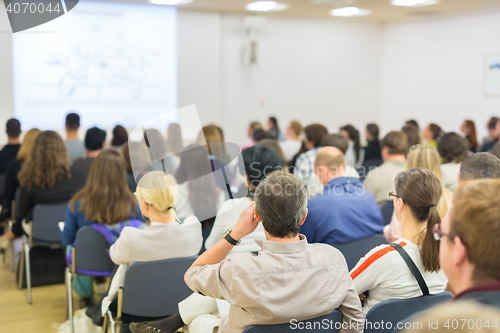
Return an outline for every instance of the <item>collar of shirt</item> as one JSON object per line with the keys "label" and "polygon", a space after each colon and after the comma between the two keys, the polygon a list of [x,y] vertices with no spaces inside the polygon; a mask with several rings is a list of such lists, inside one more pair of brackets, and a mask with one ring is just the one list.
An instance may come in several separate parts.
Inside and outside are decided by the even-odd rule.
{"label": "collar of shirt", "polygon": [[151,220],[150,225],[151,226],[162,226],[171,224],[176,221],[173,221],[168,223],[152,222]]}
{"label": "collar of shirt", "polygon": [[337,177],[328,182],[325,186],[325,189],[329,188],[334,187],[337,185],[344,185],[348,184],[357,185],[362,185],[361,181],[359,179],[351,177]]}
{"label": "collar of shirt", "polygon": [[461,292],[454,297],[454,301],[468,294],[482,292],[500,291],[500,281],[499,281],[492,283],[473,287]]}
{"label": "collar of shirt", "polygon": [[261,247],[263,251],[267,251],[273,253],[283,254],[292,253],[303,251],[307,249],[308,244],[307,240],[305,236],[299,233],[300,240],[292,242],[277,242],[265,240],[255,240],[256,243]]}

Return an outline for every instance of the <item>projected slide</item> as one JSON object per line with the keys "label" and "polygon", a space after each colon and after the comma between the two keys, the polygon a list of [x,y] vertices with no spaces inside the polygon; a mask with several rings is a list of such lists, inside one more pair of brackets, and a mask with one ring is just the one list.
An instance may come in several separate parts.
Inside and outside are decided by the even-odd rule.
{"label": "projected slide", "polygon": [[[79,111],[84,127],[95,125],[107,128],[119,123],[132,128],[154,117],[177,108],[176,37],[176,11],[174,7],[89,1],[80,1],[76,7],[65,15],[41,26],[13,36],[14,99],[15,115],[21,119],[24,128],[35,126],[44,129],[62,129],[64,115],[71,110]],[[159,124],[162,128],[167,124]]]}

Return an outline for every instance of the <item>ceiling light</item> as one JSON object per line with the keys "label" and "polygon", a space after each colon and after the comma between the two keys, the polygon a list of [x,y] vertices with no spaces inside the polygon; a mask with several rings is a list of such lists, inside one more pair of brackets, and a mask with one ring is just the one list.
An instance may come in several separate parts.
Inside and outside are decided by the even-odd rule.
{"label": "ceiling light", "polygon": [[392,5],[397,6],[416,7],[432,5],[440,3],[439,2],[439,0],[392,0],[391,3]]}
{"label": "ceiling light", "polygon": [[152,4],[163,5],[170,5],[174,6],[183,5],[193,2],[193,0],[148,0],[148,2]]}
{"label": "ceiling light", "polygon": [[288,5],[283,3],[279,3],[272,1],[259,1],[251,3],[250,3],[245,6],[245,9],[249,11],[271,12],[284,10],[288,8]]}
{"label": "ceiling light", "polygon": [[334,16],[345,17],[357,17],[369,15],[373,12],[372,11],[367,9],[363,9],[356,7],[342,7],[344,8],[340,8],[334,9],[330,11],[330,15]]}

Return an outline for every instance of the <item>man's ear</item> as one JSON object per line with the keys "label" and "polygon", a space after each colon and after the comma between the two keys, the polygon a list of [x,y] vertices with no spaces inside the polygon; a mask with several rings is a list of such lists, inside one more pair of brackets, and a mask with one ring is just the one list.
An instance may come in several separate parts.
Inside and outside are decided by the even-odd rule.
{"label": "man's ear", "polygon": [[261,218],[257,212],[255,207],[254,209],[254,213],[255,217],[258,222],[262,222]]}
{"label": "man's ear", "polygon": [[305,221],[307,217],[308,213],[308,209],[306,207],[306,211],[304,216],[300,223],[300,225],[304,225],[303,224]]}

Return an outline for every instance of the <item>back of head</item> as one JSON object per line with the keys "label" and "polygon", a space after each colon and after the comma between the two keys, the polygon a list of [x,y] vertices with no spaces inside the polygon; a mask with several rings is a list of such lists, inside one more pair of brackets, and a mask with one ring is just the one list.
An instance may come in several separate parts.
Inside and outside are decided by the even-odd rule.
{"label": "back of head", "polygon": [[270,117],[269,118],[269,122],[271,122],[273,126],[274,127],[278,128],[278,122],[276,117],[272,116]]}
{"label": "back of head", "polygon": [[255,189],[266,176],[272,172],[278,170],[283,170],[284,167],[284,163],[277,153],[272,149],[261,144],[257,144],[242,151],[242,156],[247,176],[248,176],[249,186]]}
{"label": "back of head", "polygon": [[71,179],[69,159],[65,145],[61,137],[55,131],[42,131],[36,138],[30,153],[30,158],[23,164],[18,176],[19,181],[21,186],[29,188],[36,186],[43,188],[51,188],[57,180],[65,176]]}
{"label": "back of head", "polygon": [[261,123],[259,122],[251,122],[249,126],[250,129],[252,129],[252,131],[255,131],[259,129],[263,129],[263,127]]}
{"label": "back of head", "polygon": [[407,135],[408,141],[408,146],[411,147],[420,144],[420,136],[419,131],[417,127],[411,124],[406,124],[402,129],[403,132]]}
{"label": "back of head", "polygon": [[143,176],[137,185],[136,196],[138,200],[142,200],[161,213],[167,213],[174,219],[178,218],[173,208],[175,200],[177,196],[177,185],[174,178],[171,176],[159,171],[151,171]]}
{"label": "back of head", "polygon": [[172,153],[178,153],[182,152],[183,148],[184,148],[182,136],[181,126],[177,123],[170,123],[167,129],[167,141],[166,139],[167,150]]}
{"label": "back of head", "polygon": [[333,147],[325,147],[320,150],[316,156],[314,163],[315,168],[322,166],[326,167],[329,170],[334,170],[336,171],[341,168],[345,168],[345,162],[344,155],[340,149]]}
{"label": "back of head", "polygon": [[348,148],[348,139],[344,136],[340,134],[328,134],[324,136],[323,137],[321,143],[322,148],[323,147],[333,147],[337,148],[344,154],[345,154]]}
{"label": "back of head", "polygon": [[442,177],[441,164],[441,159],[439,154],[437,150],[433,147],[429,145],[423,145],[417,147],[410,151],[407,157],[407,169],[420,168],[431,170],[441,181]]}
{"label": "back of head", "polygon": [[482,284],[486,281],[492,280],[496,281],[500,280],[500,248],[496,245],[500,236],[500,196],[492,194],[500,193],[500,180],[481,179],[466,182],[461,184],[454,194],[453,199],[453,206],[450,223],[450,233],[459,237],[466,246],[469,260],[475,267],[472,277],[477,284]]}
{"label": "back of head", "polygon": [[8,120],[6,124],[6,132],[9,138],[15,139],[20,137],[21,131],[21,125],[18,119],[14,118],[12,118]]}
{"label": "back of head", "polygon": [[300,122],[295,120],[290,122],[290,126],[294,132],[297,137],[302,133],[302,126]]}
{"label": "back of head", "polygon": [[418,130],[420,130],[419,125],[417,121],[413,119],[406,121],[405,125],[408,124],[414,125],[417,129]]}
{"label": "back of head", "polygon": [[488,129],[490,130],[494,130],[496,127],[498,121],[500,121],[500,118],[496,117],[491,117],[488,122],[487,125]]}
{"label": "back of head", "polygon": [[68,113],[66,117],[66,123],[65,121],[66,127],[67,129],[71,131],[75,131],[79,129],[80,127],[80,116],[76,113]]}
{"label": "back of head", "polygon": [[477,179],[487,179],[500,178],[500,159],[489,153],[482,152],[474,154],[463,161],[460,167],[460,180],[465,181]]}
{"label": "back of head", "polygon": [[422,223],[427,221],[426,227],[419,237],[421,244],[421,258],[425,271],[436,272],[440,270],[439,261],[439,242],[434,239],[433,230],[434,226],[441,221],[437,208],[437,205],[442,195],[442,188],[441,183],[437,176],[429,170],[420,168],[414,168],[401,173],[396,178],[395,183],[396,193],[410,209],[415,220]]}
{"label": "back of head", "polygon": [[272,149],[278,154],[285,164],[286,164],[286,161],[283,152],[279,143],[278,140],[274,139],[263,139],[265,140],[261,140],[257,143],[266,146]]}
{"label": "back of head", "polygon": [[438,144],[438,151],[443,159],[443,163],[460,163],[464,161],[468,156],[468,142],[462,137],[454,132],[450,132],[442,136]]}
{"label": "back of head", "polygon": [[207,125],[209,126],[204,126],[199,134],[198,138],[196,142],[198,144],[201,146],[207,145],[208,151],[210,155],[221,156],[224,152],[224,148],[222,143],[222,139],[221,135],[219,131],[216,127],[212,125]]}
{"label": "back of head", "polygon": [[111,145],[117,147],[121,146],[128,141],[128,135],[127,131],[123,126],[119,125],[118,125],[116,126],[115,126],[112,132],[113,136],[111,143]]}
{"label": "back of head", "polygon": [[123,157],[118,151],[110,149],[106,149],[96,157],[92,164],[87,181],[83,189],[74,196],[70,202],[70,208],[74,211],[74,205],[77,201],[81,201],[80,210],[85,212],[86,219],[89,221],[95,220],[102,224],[111,224],[125,221],[131,218],[131,211],[137,213],[135,199],[128,187],[126,177],[126,165]]}
{"label": "back of head", "polygon": [[433,139],[436,140],[440,135],[442,131],[441,127],[439,125],[432,123],[427,126],[429,126],[429,130],[431,131]]}
{"label": "back of head", "polygon": [[34,144],[35,140],[41,131],[40,130],[36,128],[31,128],[24,136],[23,141],[19,150],[16,159],[25,161],[29,159],[31,155],[31,150]]}
{"label": "back of head", "polygon": [[304,129],[305,136],[307,140],[313,143],[314,147],[320,147],[322,139],[327,133],[328,135],[328,131],[325,126],[324,126],[320,124],[313,124],[306,126]]}
{"label": "back of head", "polygon": [[379,129],[378,125],[374,123],[371,123],[366,126],[366,128],[367,132],[371,135],[374,140],[378,140],[379,136]]}
{"label": "back of head", "polygon": [[272,139],[272,136],[266,131],[262,129],[258,129],[253,132],[253,138],[252,138],[254,142],[258,142],[262,140],[268,139]]}
{"label": "back of head", "polygon": [[291,174],[279,171],[275,171],[263,180],[260,183],[256,190],[255,197],[256,210],[260,217],[264,228],[272,237],[284,238],[297,236],[301,222],[305,215],[307,204],[307,192],[301,182]]}
{"label": "back of head", "polygon": [[406,155],[409,149],[408,145],[408,141],[407,137],[405,133],[401,131],[391,131],[385,136],[381,142],[381,147],[387,147],[390,155]]}
{"label": "back of head", "polygon": [[93,151],[95,151],[103,149],[105,140],[107,135],[105,131],[96,127],[91,127],[93,128],[88,129],[86,133],[85,140],[85,145],[86,149]]}

